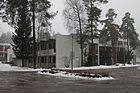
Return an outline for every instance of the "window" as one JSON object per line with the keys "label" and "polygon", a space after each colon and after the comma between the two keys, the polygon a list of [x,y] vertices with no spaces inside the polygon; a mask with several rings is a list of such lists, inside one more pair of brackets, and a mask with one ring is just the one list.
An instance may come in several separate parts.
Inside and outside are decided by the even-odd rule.
{"label": "window", "polygon": [[4,46],[0,45],[0,49],[3,49],[3,47]]}
{"label": "window", "polygon": [[44,63],[45,62],[44,57],[41,57],[41,63]]}
{"label": "window", "polygon": [[39,64],[39,57],[37,57],[38,61]]}
{"label": "window", "polygon": [[118,41],[118,45],[123,45],[122,42],[123,41]]}
{"label": "window", "polygon": [[49,63],[51,63],[51,56],[49,56]]}
{"label": "window", "polygon": [[41,50],[46,50],[47,48],[47,44],[46,43],[42,43],[41,46]]}
{"label": "window", "polygon": [[52,45],[53,44],[49,43],[49,49],[52,49]]}
{"label": "window", "polygon": [[53,47],[55,53],[56,51],[56,44],[57,43],[53,42]]}
{"label": "window", "polygon": [[5,46],[5,49],[10,49],[10,46]]}
{"label": "window", "polygon": [[98,50],[98,44],[94,44],[94,46],[91,44],[90,43],[89,50],[94,50],[92,49],[97,50]]}
{"label": "window", "polygon": [[56,63],[56,56],[53,56],[53,63]]}
{"label": "window", "polygon": [[47,63],[47,56],[44,56],[44,62]]}
{"label": "window", "polygon": [[127,45],[127,42],[124,42],[124,45]]}

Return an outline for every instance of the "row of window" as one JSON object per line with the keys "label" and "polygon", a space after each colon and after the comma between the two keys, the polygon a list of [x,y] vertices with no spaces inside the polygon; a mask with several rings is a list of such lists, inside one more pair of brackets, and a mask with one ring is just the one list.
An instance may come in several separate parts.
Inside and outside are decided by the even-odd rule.
{"label": "row of window", "polygon": [[38,50],[45,50],[50,49],[54,49],[54,53],[56,50],[56,46],[55,41],[50,42],[46,43],[48,42],[41,42],[38,46]]}
{"label": "row of window", "polygon": [[0,45],[0,49],[10,49],[10,46],[6,45]]}
{"label": "row of window", "polygon": [[7,53],[0,53],[0,61],[7,61]]}
{"label": "row of window", "polygon": [[[98,50],[98,44],[93,44],[95,45],[90,44],[89,49],[90,50],[94,50],[92,49],[97,50]],[[118,45],[123,46],[123,45],[126,46],[127,44],[127,42],[118,41]]]}
{"label": "row of window", "polygon": [[41,56],[43,57],[38,57],[38,63],[56,63],[56,56]]}
{"label": "row of window", "polygon": [[118,41],[118,45],[124,46],[122,45],[126,46],[127,44],[127,42]]}

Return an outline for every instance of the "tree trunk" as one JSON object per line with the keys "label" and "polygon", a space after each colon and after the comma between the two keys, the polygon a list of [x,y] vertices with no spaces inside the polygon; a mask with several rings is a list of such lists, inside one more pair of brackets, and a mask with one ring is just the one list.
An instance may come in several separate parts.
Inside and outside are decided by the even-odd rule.
{"label": "tree trunk", "polygon": [[[92,50],[93,52],[95,48],[94,44],[94,40],[92,39],[94,39],[93,34],[93,29],[92,24],[93,26],[93,20],[91,20],[91,44]],[[92,62],[94,66],[95,64],[94,51],[93,53],[92,51]]]}
{"label": "tree trunk", "polygon": [[107,55],[107,47],[106,47],[107,45],[107,41],[105,41],[105,46],[104,44],[105,50],[105,57],[104,55],[105,59],[105,66],[107,63],[107,57],[106,59]]}
{"label": "tree trunk", "polygon": [[25,61],[23,57],[22,59],[22,67],[25,67],[24,61]]}
{"label": "tree trunk", "polygon": [[77,12],[79,24],[80,36],[80,44],[81,48],[80,46],[81,50],[81,66],[85,65],[83,63],[83,46],[84,42],[83,44],[83,38],[82,27],[80,14],[81,13]]}
{"label": "tree trunk", "polygon": [[33,59],[34,65],[33,63],[33,68],[36,69],[36,41],[35,28],[35,7],[34,0],[32,0],[33,4],[32,3],[33,8],[32,12],[33,14],[32,18],[33,24]]}
{"label": "tree trunk", "polygon": [[129,63],[128,55],[129,49],[129,40],[128,31],[127,33],[127,56],[126,63]]}
{"label": "tree trunk", "polygon": [[114,35],[112,31],[111,30],[111,35],[112,47],[112,65],[114,65],[115,61],[115,52],[116,48],[115,50],[115,44]]}
{"label": "tree trunk", "polygon": [[83,57],[83,44],[81,44],[81,66],[84,66],[83,61],[84,60]]}
{"label": "tree trunk", "polygon": [[[93,52],[95,48],[94,44],[94,40],[92,39],[94,39],[93,26],[93,19],[91,17],[90,21],[91,27],[90,26],[91,34],[91,42],[92,50]],[[95,64],[94,51],[92,54],[92,62],[94,66]],[[93,5],[91,1],[91,10],[93,7]]]}

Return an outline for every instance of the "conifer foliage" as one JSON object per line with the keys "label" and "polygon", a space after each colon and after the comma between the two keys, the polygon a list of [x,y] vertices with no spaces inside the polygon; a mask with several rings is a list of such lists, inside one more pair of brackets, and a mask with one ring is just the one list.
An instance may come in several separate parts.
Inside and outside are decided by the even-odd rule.
{"label": "conifer foliage", "polygon": [[[108,2],[107,0],[83,0],[84,2],[85,7],[86,9],[87,15],[87,19],[86,32],[89,36],[89,38],[88,38],[90,42],[91,47],[92,46],[90,51],[94,52],[93,51],[95,50],[94,40],[95,38],[99,38],[98,30],[99,32],[98,27],[99,23],[100,25],[100,20],[99,19],[101,15],[102,10],[98,7],[100,3],[101,4],[104,4]],[[97,65],[97,62],[95,62],[95,56],[96,58],[95,54],[92,53],[91,57],[91,61],[93,62],[90,62],[90,65]]]}
{"label": "conifer foliage", "polygon": [[118,24],[115,24],[114,20],[117,16],[117,15],[114,11],[114,9],[110,8],[112,9],[109,9],[106,15],[107,20],[106,18],[104,21],[105,24],[103,30],[101,31],[105,31],[107,34],[106,38],[109,38],[111,41],[111,47],[112,45],[111,53],[112,61],[112,65],[116,63],[117,61],[117,47],[115,47],[119,45],[117,45],[118,43],[118,39],[122,37],[121,36],[119,32],[120,29]]}
{"label": "conifer foliage", "polygon": [[26,0],[20,0],[20,5],[18,9],[18,14],[17,25],[15,27],[15,34],[14,32],[12,37],[13,43],[13,49],[15,54],[17,58],[22,59],[22,66],[24,66],[24,59],[28,59],[30,54],[30,47],[31,39],[30,41],[31,29],[31,22],[29,16],[28,8],[27,5],[28,1]]}
{"label": "conifer foliage", "polygon": [[139,41],[138,36],[139,38],[139,36],[136,31],[134,25],[134,19],[130,17],[132,15],[128,12],[126,12],[124,17],[122,18],[122,22],[120,30],[121,30],[123,36],[124,37],[122,38],[127,40],[127,52],[125,53],[125,57],[126,63],[130,63],[131,59],[132,61],[133,56],[133,52],[132,49],[133,51],[136,47],[137,45],[138,47]]}
{"label": "conifer foliage", "polygon": [[[47,26],[51,23],[48,20],[54,17],[57,14],[51,13],[50,14],[49,9],[51,6],[50,2],[49,0],[0,0],[0,17],[2,18],[3,22],[6,22],[14,28],[15,28],[15,33],[13,33],[13,35],[12,39],[14,44],[13,45],[14,48],[13,49],[15,53],[16,57],[22,59],[24,61],[23,59],[25,59],[29,57],[31,51],[29,51],[30,45],[32,46],[32,44],[30,41],[36,41],[36,38],[32,39],[30,38],[31,32],[32,31],[34,32],[33,36],[34,38],[36,34],[35,30],[38,28],[45,27],[49,27]],[[37,55],[36,54],[36,49],[34,49],[34,53],[31,54]],[[31,26],[31,22],[34,23],[32,29]],[[35,42],[33,42],[34,45],[36,45]],[[34,14],[34,19],[33,20],[33,16]],[[33,58],[36,59],[36,57]],[[32,2],[34,1],[34,3]],[[34,9],[33,7],[34,5]],[[39,30],[41,30],[40,28]],[[35,62],[34,64],[36,64]],[[34,10],[34,13],[33,12]],[[24,64],[23,65],[24,67]]]}
{"label": "conifer foliage", "polygon": [[123,34],[123,39],[127,39],[127,49],[129,50],[129,46],[128,46],[129,44],[132,48],[133,47],[137,46],[139,39],[138,40],[138,35],[135,30],[134,23],[134,19],[129,16],[132,15],[128,12],[126,12],[125,15],[122,20],[121,31]]}

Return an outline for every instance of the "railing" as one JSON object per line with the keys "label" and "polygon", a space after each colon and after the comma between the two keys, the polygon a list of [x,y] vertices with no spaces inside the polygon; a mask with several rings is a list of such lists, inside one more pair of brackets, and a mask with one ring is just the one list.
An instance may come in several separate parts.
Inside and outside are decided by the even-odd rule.
{"label": "railing", "polygon": [[37,52],[37,56],[41,56],[54,55],[55,54],[54,49],[51,49],[47,50],[40,50]]}

